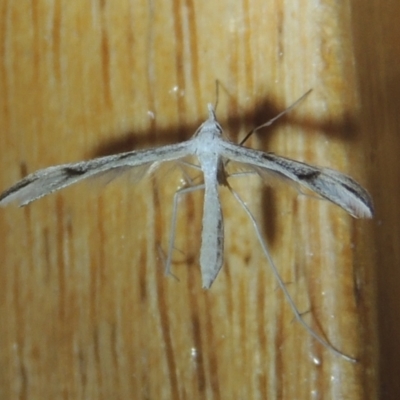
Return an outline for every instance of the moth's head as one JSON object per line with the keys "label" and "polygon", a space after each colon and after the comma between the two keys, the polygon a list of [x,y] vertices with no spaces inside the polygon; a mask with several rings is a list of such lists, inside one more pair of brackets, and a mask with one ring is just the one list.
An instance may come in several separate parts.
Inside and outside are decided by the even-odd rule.
{"label": "moth's head", "polygon": [[207,106],[209,115],[207,120],[201,124],[201,125],[197,130],[194,135],[194,137],[205,139],[208,137],[222,136],[223,131],[221,127],[216,118],[214,108],[210,102]]}

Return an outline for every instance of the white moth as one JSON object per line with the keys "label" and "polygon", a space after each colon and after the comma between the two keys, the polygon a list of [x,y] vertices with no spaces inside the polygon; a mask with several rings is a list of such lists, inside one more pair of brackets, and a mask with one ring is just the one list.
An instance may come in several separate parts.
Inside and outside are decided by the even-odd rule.
{"label": "white moth", "polygon": [[[317,167],[270,153],[244,147],[223,137],[223,130],[218,122],[212,105],[208,104],[208,118],[197,130],[191,139],[181,143],[154,148],[129,152],[97,158],[92,160],[49,167],[28,175],[0,195],[0,205],[3,206],[14,201],[24,206],[35,200],[80,181],[107,172],[116,172],[136,167],[152,169],[162,162],[182,159],[188,156],[196,156],[204,177],[204,184],[195,188],[205,188],[204,201],[200,263],[203,288],[209,289],[217,276],[223,264],[223,253],[224,231],[222,214],[218,190],[219,185],[227,185],[226,165],[230,162],[236,162],[251,168],[261,174],[267,172],[289,180],[312,191],[342,208],[354,217],[371,218],[373,214],[373,205],[369,193],[350,177],[332,169]],[[248,207],[231,188],[232,193],[244,208],[256,229],[256,233],[280,286],[284,292],[296,317],[302,324],[320,343],[349,360],[355,360],[337,350],[330,344],[321,338],[303,321],[275,267],[255,220]],[[170,242],[167,264],[167,270],[171,261],[171,253],[173,249],[173,241]],[[281,115],[293,107],[292,106],[277,117],[260,127],[269,125]],[[175,226],[175,211],[172,225]],[[183,191],[190,191],[194,188],[187,188]]]}

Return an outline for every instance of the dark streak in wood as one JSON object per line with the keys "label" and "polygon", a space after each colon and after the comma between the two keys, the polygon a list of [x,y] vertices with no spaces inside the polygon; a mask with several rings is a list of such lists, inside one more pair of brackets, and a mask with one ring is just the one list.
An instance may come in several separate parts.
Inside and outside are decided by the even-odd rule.
{"label": "dark streak in wood", "polygon": [[107,23],[106,19],[107,11],[105,7],[105,0],[101,0],[101,52],[102,64],[101,62],[103,81],[103,91],[104,99],[106,106],[112,108],[112,103],[110,83],[111,76],[110,75],[110,54],[108,34],[107,27]]}
{"label": "dark streak in wood", "polygon": [[52,22],[52,54],[54,77],[55,75],[55,81],[62,83],[61,64],[61,39],[62,19],[61,2],[57,1],[53,3],[54,9],[53,17]]}

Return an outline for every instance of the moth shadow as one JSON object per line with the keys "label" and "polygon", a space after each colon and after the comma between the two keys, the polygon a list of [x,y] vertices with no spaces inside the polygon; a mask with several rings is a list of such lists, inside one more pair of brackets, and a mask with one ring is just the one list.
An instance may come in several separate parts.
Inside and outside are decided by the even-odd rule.
{"label": "moth shadow", "polygon": [[205,117],[199,121],[177,127],[157,128],[154,123],[150,128],[145,131],[129,131],[122,133],[119,137],[108,140],[98,145],[98,147],[93,150],[93,157],[101,157],[135,150],[155,148],[170,144],[178,143],[190,139],[197,129],[206,118],[207,114],[205,112]]}

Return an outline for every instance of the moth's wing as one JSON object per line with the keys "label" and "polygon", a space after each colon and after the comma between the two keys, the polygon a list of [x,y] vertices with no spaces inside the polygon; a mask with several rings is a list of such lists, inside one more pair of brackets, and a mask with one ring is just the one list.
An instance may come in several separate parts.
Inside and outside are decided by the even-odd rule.
{"label": "moth's wing", "polygon": [[161,163],[157,162],[151,163],[145,163],[145,164],[133,167],[123,167],[111,169],[107,171],[99,173],[93,177],[93,182],[97,185],[104,186],[102,185],[107,185],[117,179],[123,178],[128,180],[129,184],[134,184],[138,183],[141,179],[155,171]]}
{"label": "moth's wing", "polygon": [[273,154],[243,147],[230,142],[224,142],[222,150],[222,154],[225,158],[242,163],[246,163],[263,171],[268,172],[273,175],[279,175],[291,181],[296,185],[302,186],[311,190],[326,199],[336,204],[345,210],[354,217],[365,218],[371,218],[374,212],[373,203],[369,194],[363,187],[350,177],[335,170],[327,168],[321,168]]}
{"label": "moth's wing", "polygon": [[179,144],[169,145],[158,148],[134,151],[108,156],[97,158],[92,160],[49,167],[35,172],[27,176],[2,193],[0,196],[0,207],[11,202],[17,202],[20,206],[24,206],[37,199],[78,182],[88,178],[102,175],[108,173],[114,174],[129,169],[138,168],[138,179],[145,174],[147,170],[152,168],[159,163],[173,160],[184,157],[190,152],[190,140]]}

